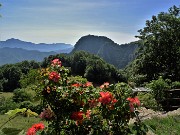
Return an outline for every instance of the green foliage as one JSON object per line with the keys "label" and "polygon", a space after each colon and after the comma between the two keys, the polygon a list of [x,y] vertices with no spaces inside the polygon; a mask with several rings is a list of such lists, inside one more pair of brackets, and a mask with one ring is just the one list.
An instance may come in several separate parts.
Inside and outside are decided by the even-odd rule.
{"label": "green foliage", "polygon": [[92,61],[91,64],[90,64],[86,67],[86,71],[84,75],[87,79],[87,80],[98,83],[102,84],[102,83],[110,80],[111,76],[111,72],[108,70],[110,70],[107,65],[108,64],[103,63],[105,62],[101,60],[95,60],[97,61]]}
{"label": "green foliage", "polygon": [[172,82],[171,87],[175,89],[180,88],[180,82],[178,81],[174,81],[176,82]]}
{"label": "green foliage", "polygon": [[168,81],[165,80],[160,76],[158,80],[152,80],[148,85],[147,83],[147,87],[153,90],[153,94],[155,98],[157,101],[161,101],[165,99],[165,95],[164,91],[170,89],[171,88],[167,82],[170,82],[167,80]]}
{"label": "green foliage", "polygon": [[10,110],[6,113],[5,114],[9,115],[11,117],[17,115],[19,113],[26,113],[24,112],[28,110],[25,108],[21,108],[23,109],[16,108],[18,109]]}
{"label": "green foliage", "polygon": [[77,75],[88,78],[86,79],[97,84],[102,84],[103,82],[107,82],[107,81],[112,83],[121,82],[121,81],[126,82],[126,79],[122,72],[116,68],[114,66],[107,63],[99,57],[97,56],[84,51],[76,51],[70,55],[52,55],[47,58],[46,57],[42,63],[42,65],[44,68],[48,66],[52,59],[59,58],[61,61],[62,59],[62,64],[67,68],[68,68],[71,74],[75,76],[76,75]]}
{"label": "green foliage", "polygon": [[159,75],[164,77],[162,78],[168,78],[172,80],[172,81],[176,81],[180,80],[180,60],[179,62],[180,56],[180,38],[179,40],[180,34],[180,8],[174,6],[170,8],[168,12],[162,12],[160,13],[156,16],[152,16],[152,20],[148,20],[146,21],[146,25],[143,29],[139,30],[140,35],[138,36],[137,36],[142,42],[140,49],[139,49],[137,58],[133,63],[133,65],[131,65],[132,70],[130,70],[134,72],[133,74],[138,74],[147,76],[145,81],[149,81],[153,79],[157,79]]}
{"label": "green foliage", "polygon": [[7,90],[12,90],[18,87],[19,87],[19,82],[17,81],[19,81],[22,74],[21,70],[20,68],[13,65],[14,66],[8,65],[4,67],[3,73],[3,77],[7,79],[7,80],[3,85],[3,89],[9,91]]}
{"label": "green foliage", "polygon": [[[13,64],[7,64],[0,67],[0,91],[12,92],[15,89],[20,87],[20,85],[19,80],[23,78],[25,75],[26,79],[25,79],[21,81],[22,85],[26,85],[27,87],[28,80],[30,83],[30,79],[29,81],[28,78],[33,79],[33,75],[34,75],[32,70],[29,76],[27,77],[26,75],[29,71],[31,69],[35,69],[39,68],[39,63],[38,63],[34,61],[24,61],[19,63]],[[35,70],[34,72],[35,73]]]}
{"label": "green foliage", "polygon": [[160,104],[159,105],[155,99],[153,94],[148,92],[144,93],[145,92],[138,92],[138,95],[137,95],[139,98],[141,102],[141,106],[146,107],[144,108],[151,109],[156,111],[159,110],[157,111],[162,110],[162,108]]}
{"label": "green foliage", "polygon": [[20,80],[19,80],[21,88],[25,88],[30,85],[32,84],[36,85],[39,74],[37,69],[30,69],[30,70],[27,74],[22,76]]}
{"label": "green foliage", "polygon": [[14,102],[19,103],[25,101],[32,101],[32,95],[31,94],[26,92],[25,89],[18,89],[14,90],[13,94],[14,92],[14,94],[12,98]]}
{"label": "green foliage", "polygon": [[12,110],[19,107],[19,104],[18,104],[14,102],[13,102],[11,98],[5,99],[5,97],[0,97],[0,114],[3,114],[10,110]]}

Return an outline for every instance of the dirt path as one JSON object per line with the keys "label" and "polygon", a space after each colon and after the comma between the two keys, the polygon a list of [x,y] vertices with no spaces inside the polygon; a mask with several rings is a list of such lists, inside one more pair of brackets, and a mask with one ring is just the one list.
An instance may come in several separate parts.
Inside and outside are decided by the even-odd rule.
{"label": "dirt path", "polygon": [[139,116],[141,120],[150,119],[154,117],[161,117],[161,118],[174,115],[180,115],[180,108],[176,110],[167,112],[162,112],[154,111],[150,109],[147,109],[143,107],[141,107],[141,109],[140,107],[138,111],[140,112]]}

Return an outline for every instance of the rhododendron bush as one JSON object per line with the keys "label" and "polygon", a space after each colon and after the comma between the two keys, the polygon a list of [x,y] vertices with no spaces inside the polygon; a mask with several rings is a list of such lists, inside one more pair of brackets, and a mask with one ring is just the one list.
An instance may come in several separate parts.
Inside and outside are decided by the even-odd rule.
{"label": "rhododendron bush", "polygon": [[[106,82],[99,87],[94,87],[92,83],[79,80],[77,81],[73,79],[69,76],[69,70],[61,65],[63,65],[59,59],[54,59],[51,63],[48,68],[40,70],[41,74],[39,84],[37,88],[37,93],[41,98],[43,102],[44,108],[41,113],[40,116],[43,120],[47,121],[46,126],[41,128],[42,131],[41,134],[54,135],[90,135],[118,135],[122,134],[125,135],[133,132],[129,125],[129,120],[137,115],[135,108],[140,105],[140,101],[135,97],[131,97],[132,89],[128,85],[124,83],[110,84]],[[138,128],[141,128],[141,124],[139,120],[134,124],[137,128],[133,128],[133,130],[139,130]],[[28,130],[34,132],[34,126]]]}

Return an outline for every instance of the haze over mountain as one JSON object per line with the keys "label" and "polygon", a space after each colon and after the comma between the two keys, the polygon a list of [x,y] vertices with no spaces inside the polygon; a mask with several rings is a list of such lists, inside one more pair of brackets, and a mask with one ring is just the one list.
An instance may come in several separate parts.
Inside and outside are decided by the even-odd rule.
{"label": "haze over mountain", "polygon": [[41,52],[34,50],[27,50],[19,48],[10,48],[6,47],[4,48],[0,48],[0,65],[7,64],[12,64],[26,60],[32,60],[40,62],[41,61],[46,57],[48,57],[50,55],[54,55],[57,53],[55,52]]}
{"label": "haze over mountain", "polygon": [[81,37],[75,45],[73,51],[72,49],[72,53],[76,51],[83,50],[93,54],[95,54],[101,57],[107,62],[111,64],[112,64],[118,68],[123,68],[130,62],[135,58],[135,52],[138,47],[138,45],[134,42],[132,42],[128,44],[124,44],[120,45],[116,43],[110,39],[106,37],[102,36],[86,35],[88,36]]}
{"label": "haze over mountain", "polygon": [[59,43],[47,44],[43,43],[37,44],[31,42],[23,41],[16,39],[12,38],[5,41],[0,41],[0,65],[7,64],[11,64],[19,62],[26,60],[30,60],[41,61],[46,57],[47,57],[50,55],[54,55],[58,53],[68,53],[72,51],[73,47],[72,45],[63,43]]}
{"label": "haze over mountain", "polygon": [[[12,39],[9,39],[5,41],[0,41],[0,48],[8,47],[11,48],[21,48],[27,50],[36,50],[42,52],[50,52],[52,51],[57,52],[61,52],[61,51],[65,53],[69,53],[72,50],[73,46],[69,44],[62,43],[58,43],[48,44],[42,43],[36,44],[31,42],[23,41],[22,41],[18,39],[10,38]],[[65,51],[66,50],[68,51]]]}

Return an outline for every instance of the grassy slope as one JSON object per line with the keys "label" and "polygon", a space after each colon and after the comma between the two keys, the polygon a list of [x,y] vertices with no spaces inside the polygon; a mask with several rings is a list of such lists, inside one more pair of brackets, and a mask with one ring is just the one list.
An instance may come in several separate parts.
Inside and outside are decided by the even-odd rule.
{"label": "grassy slope", "polygon": [[166,117],[167,118],[154,118],[149,120],[145,120],[145,124],[149,126],[155,134],[160,135],[179,135],[180,133],[180,113],[179,115]]}

